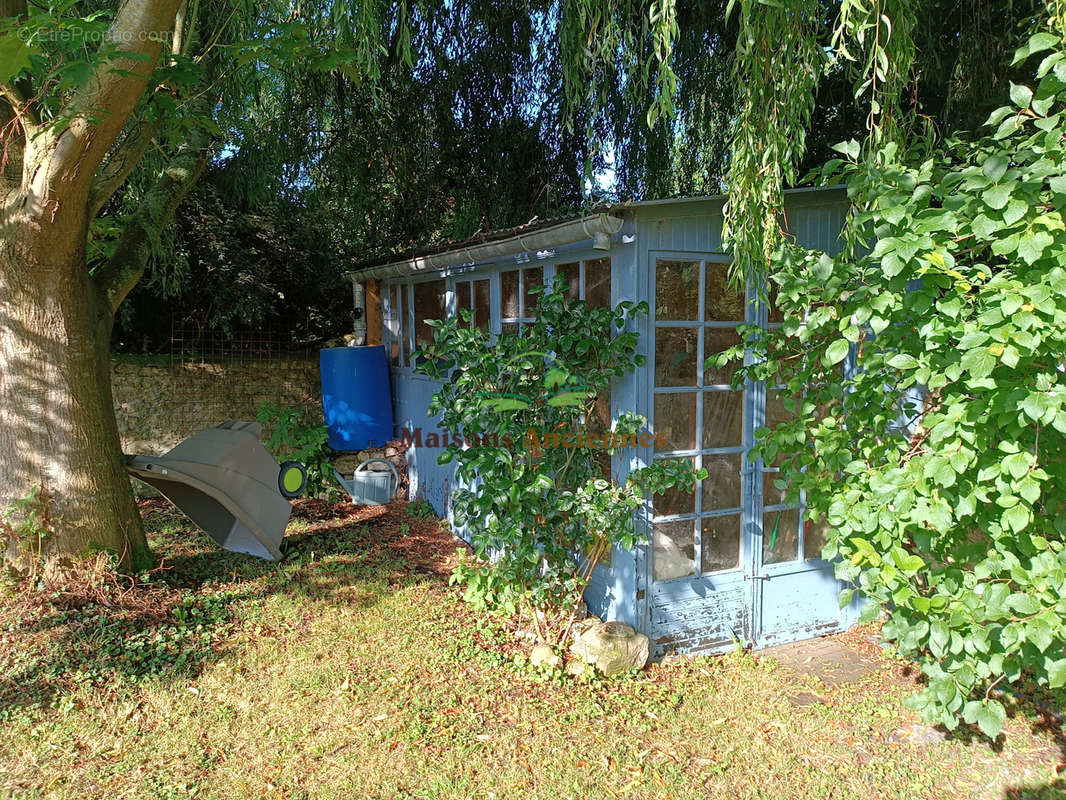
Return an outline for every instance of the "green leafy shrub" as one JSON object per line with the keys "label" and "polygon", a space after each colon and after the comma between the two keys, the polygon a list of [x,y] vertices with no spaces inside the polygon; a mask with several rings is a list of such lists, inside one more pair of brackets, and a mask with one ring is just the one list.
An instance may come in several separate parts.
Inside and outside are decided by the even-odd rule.
{"label": "green leafy shrub", "polygon": [[331,459],[331,450],[327,447],[328,432],[317,410],[309,408],[281,407],[269,400],[261,404],[257,416],[258,422],[265,426],[269,434],[266,446],[279,462],[290,460],[300,462],[307,470],[307,484],[305,492],[308,496],[325,498],[331,501],[339,499],[340,493],[335,484]]}
{"label": "green leafy shrub", "polygon": [[[995,690],[1028,677],[1053,688],[1066,685],[1066,498],[1066,223],[1065,108],[1066,56],[1057,37],[1041,32],[1017,53],[1016,64],[1039,53],[1035,87],[1012,85],[1010,105],[991,114],[989,133],[976,141],[921,142],[905,152],[889,142],[863,154],[855,141],[839,147],[845,158],[826,165],[826,179],[844,178],[854,211],[848,226],[849,246],[837,257],[790,247],[781,252],[774,277],[787,322],[779,332],[746,331],[766,361],[747,370],[751,377],[782,381],[795,419],[758,434],[757,457],[783,460],[783,477],[794,497],[804,492],[811,521],[826,520],[830,529],[824,556],[835,561],[837,576],[853,585],[840,599],[847,604],[856,589],[868,598],[867,619],[885,609],[884,634],[905,654],[918,659],[928,684],[912,703],[926,718],[954,729],[962,719],[995,738],[1006,717]],[[850,354],[855,368],[842,373]]]}
{"label": "green leafy shrub", "polygon": [[17,581],[28,578],[33,582],[53,551],[55,543],[55,531],[47,494],[41,487],[35,486],[28,495],[15,501],[12,505],[0,511],[0,559],[6,567],[10,578]]}
{"label": "green leafy shrub", "polygon": [[565,298],[561,280],[538,298],[536,322],[497,337],[472,325],[471,313],[463,310],[461,318],[435,322],[435,342],[416,353],[420,372],[447,381],[431,401],[429,412],[449,434],[450,443],[438,458],[441,463],[455,463],[458,488],[453,491],[453,521],[469,531],[477,559],[463,559],[453,578],[466,586],[466,598],[479,606],[509,613],[532,608],[541,640],[555,642],[566,638],[574,612],[595,568],[616,547],[629,550],[636,542],[633,519],[647,492],[677,485],[691,491],[697,476],[679,461],[664,461],[630,474],[624,485],[614,483],[605,462],[617,445],[606,436],[636,435],[644,419],[625,413],[611,432],[596,423],[595,400],[609,389],[611,381],[633,370],[643,358],[637,354],[638,335],[625,327],[638,314],[647,313],[647,305],[624,302],[612,311]]}
{"label": "green leafy shrub", "polygon": [[424,500],[409,503],[404,512],[410,517],[424,520],[436,517],[436,513],[430,503]]}

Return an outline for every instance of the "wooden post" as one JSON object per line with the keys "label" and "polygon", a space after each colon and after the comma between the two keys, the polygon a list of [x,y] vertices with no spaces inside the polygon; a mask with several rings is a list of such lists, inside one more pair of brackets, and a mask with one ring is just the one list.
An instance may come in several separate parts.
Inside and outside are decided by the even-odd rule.
{"label": "wooden post", "polygon": [[382,345],[382,308],[379,283],[376,279],[368,279],[365,283],[365,293],[367,332],[366,345]]}

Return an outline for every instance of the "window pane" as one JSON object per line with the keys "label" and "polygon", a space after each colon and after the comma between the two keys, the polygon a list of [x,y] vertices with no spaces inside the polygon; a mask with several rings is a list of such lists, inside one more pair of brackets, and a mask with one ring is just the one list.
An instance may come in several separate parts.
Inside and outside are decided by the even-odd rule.
{"label": "window pane", "polygon": [[737,290],[729,285],[728,276],[729,264],[707,262],[705,281],[705,321],[734,321],[741,322],[745,320],[746,305],[744,292]]}
{"label": "window pane", "polygon": [[500,273],[501,299],[501,318],[517,318],[519,314],[519,299],[518,295],[519,285],[519,277],[517,269]]}
{"label": "window pane", "polygon": [[390,354],[391,362],[395,365],[400,365],[400,360],[403,324],[403,316],[401,298],[401,291],[399,286],[393,284],[390,288]]}
{"label": "window pane", "polygon": [[611,427],[611,392],[609,387],[597,396],[590,417],[586,421],[586,426],[590,431],[595,433],[609,431]]}
{"label": "window pane", "polygon": [[766,395],[766,427],[772,428],[781,423],[793,420],[796,416],[795,411],[788,408],[797,409],[798,403],[794,400],[788,399],[785,392],[777,390],[767,390]]}
{"label": "window pane", "polygon": [[580,299],[580,268],[578,263],[556,264],[556,273],[564,278],[566,285],[564,292],[564,296],[566,300],[573,300]]}
{"label": "window pane", "polygon": [[[787,422],[795,418],[795,414],[786,409],[786,402],[795,407],[794,401],[786,398],[783,392],[768,390],[766,394],[766,409],[764,426],[771,429],[782,423]],[[783,461],[785,454],[779,453],[771,466],[780,466]]]}
{"label": "window pane", "polygon": [[768,506],[771,505],[786,505],[787,489],[778,488],[777,483],[784,480],[782,473],[778,471],[772,471],[766,470],[763,474],[763,504]]}
{"label": "window pane", "polygon": [[665,450],[692,450],[696,448],[696,404],[697,396],[695,392],[674,394],[656,394],[654,398],[654,433],[666,440]]}
{"label": "window pane", "polygon": [[611,299],[611,262],[609,258],[603,258],[585,262],[585,300],[589,306],[598,307],[610,307]]}
{"label": "window pane", "polygon": [[741,504],[741,453],[727,454],[708,455],[703,457],[703,467],[707,470],[708,476],[703,482],[702,491],[702,511],[712,511],[739,508]]}
{"label": "window pane", "polygon": [[490,283],[489,279],[481,279],[473,282],[473,302],[475,311],[474,318],[475,327],[485,330],[489,329],[491,318]]}
{"label": "window pane", "polygon": [[740,562],[741,516],[739,514],[702,519],[702,548],[701,571],[707,573],[736,568]]}
{"label": "window pane", "polygon": [[777,303],[778,287],[776,283],[770,280],[768,303],[769,301],[768,318],[769,323],[784,323],[784,315]]}
{"label": "window pane", "polygon": [[655,315],[657,320],[698,320],[699,270],[700,262],[663,260],[658,259],[656,269],[656,294]]}
{"label": "window pane", "polygon": [[[705,360],[740,343],[740,337],[735,328],[706,328],[705,333],[705,347],[704,352]],[[731,361],[723,367],[712,366],[704,369],[704,385],[730,385],[738,367],[742,365],[742,361]]]}
{"label": "window pane", "polygon": [[416,338],[415,347],[419,348],[433,341],[434,329],[426,324],[426,320],[439,320],[445,317],[445,285],[443,280],[430,281],[414,284],[414,307],[416,322]]}
{"label": "window pane", "polygon": [[532,293],[533,289],[541,287],[543,283],[543,267],[536,267],[523,270],[523,293],[522,316],[527,317],[531,317],[535,315],[536,307],[540,295]]}
{"label": "window pane", "polygon": [[827,518],[823,516],[820,522],[816,523],[809,520],[804,521],[804,556],[806,560],[821,558],[822,550],[826,543],[827,533],[829,529]]}
{"label": "window pane", "polygon": [[508,323],[501,323],[501,334],[517,334],[519,331],[519,324],[515,322]]}
{"label": "window pane", "polygon": [[765,512],[763,516],[763,562],[769,564],[793,561],[798,559],[799,536],[799,512],[797,508],[788,510]]}
{"label": "window pane", "polygon": [[456,317],[461,320],[462,316],[459,312],[472,309],[471,298],[471,284],[468,282],[456,282],[455,286],[456,298]]}
{"label": "window pane", "polygon": [[696,386],[699,328],[669,328],[657,327],[655,335],[655,385],[663,387],[678,386]]}
{"label": "window pane", "polygon": [[706,449],[742,446],[743,440],[743,393],[738,391],[708,391],[703,394],[703,440],[702,447]]}
{"label": "window pane", "polygon": [[656,581],[695,575],[695,541],[694,530],[695,520],[662,523],[653,526],[653,576]]}
{"label": "window pane", "polygon": [[[659,517],[686,514],[692,514],[695,510],[695,492],[690,489],[694,487],[688,487],[688,491],[679,487],[669,489],[660,494],[653,494],[652,505],[654,515]],[[693,458],[675,460],[687,463],[690,468],[694,466]]]}

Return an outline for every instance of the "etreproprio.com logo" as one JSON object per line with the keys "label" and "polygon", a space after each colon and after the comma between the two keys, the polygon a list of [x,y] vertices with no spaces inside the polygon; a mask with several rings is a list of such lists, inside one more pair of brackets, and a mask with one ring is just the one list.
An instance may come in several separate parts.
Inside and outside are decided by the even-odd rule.
{"label": "etreproprio.com logo", "polygon": [[27,25],[15,26],[15,35],[24,42],[64,42],[84,44],[110,44],[119,45],[137,42],[157,42],[168,44],[173,40],[174,32],[169,30],[156,31],[103,29],[83,27],[75,24],[61,27],[38,27]]}

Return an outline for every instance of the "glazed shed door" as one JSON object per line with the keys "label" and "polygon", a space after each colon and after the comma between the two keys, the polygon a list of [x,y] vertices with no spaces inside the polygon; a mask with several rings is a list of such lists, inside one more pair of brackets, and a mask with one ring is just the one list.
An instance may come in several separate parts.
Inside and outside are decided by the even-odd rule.
{"label": "glazed shed door", "polygon": [[654,275],[650,424],[659,441],[652,455],[656,459],[682,459],[709,473],[693,492],[674,491],[651,497],[651,539],[647,605],[650,634],[657,652],[725,649],[735,642],[747,643],[752,637],[751,618],[753,553],[750,542],[750,489],[743,477],[748,470],[745,453],[751,438],[751,392],[731,387],[736,366],[704,368],[705,359],[741,342],[737,326],[750,320],[751,307],[744,294],[727,286],[728,259],[721,255],[664,254],[653,255]]}
{"label": "glazed shed door", "polygon": [[706,366],[706,359],[740,343],[738,324],[778,327],[782,322],[775,308],[729,287],[727,256],[653,252],[654,282],[649,407],[647,411],[652,431],[662,440],[650,456],[655,459],[682,459],[709,473],[693,493],[675,491],[651,497],[651,545],[647,552],[647,628],[658,655],[676,651],[721,651],[738,644],[749,646],[796,640],[845,627],[851,619],[837,607],[839,588],[829,564],[819,559],[825,531],[803,520],[803,505],[786,505],[777,466],[753,462],[746,456],[754,442],[754,431],[781,421],[789,403],[776,388],[749,381],[739,388],[732,387],[736,366]]}
{"label": "glazed shed door", "polygon": [[[753,582],[752,639],[757,646],[800,640],[846,628],[855,618],[858,606],[841,610],[838,601],[841,584],[834,578],[832,565],[820,559],[825,539],[825,525],[804,520],[803,498],[795,505],[786,504],[786,491],[777,464],[752,464],[753,481],[751,499],[755,511],[752,517]],[[753,428],[772,427],[798,412],[797,398],[791,398],[779,387],[758,384],[751,388]],[[778,328],[784,320],[772,301],[767,309],[761,309],[755,316],[760,327]]]}

